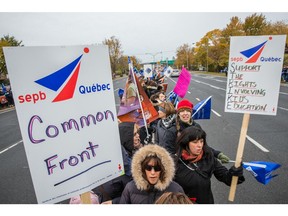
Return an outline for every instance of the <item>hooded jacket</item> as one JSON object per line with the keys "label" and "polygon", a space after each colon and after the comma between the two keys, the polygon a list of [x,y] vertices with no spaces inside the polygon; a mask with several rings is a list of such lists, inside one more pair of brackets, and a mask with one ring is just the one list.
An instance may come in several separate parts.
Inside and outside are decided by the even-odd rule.
{"label": "hooded jacket", "polygon": [[[139,149],[134,155],[132,161],[131,169],[133,178],[133,181],[129,182],[126,186],[123,192],[121,197],[120,204],[154,204],[157,199],[165,192],[179,192],[184,193],[182,187],[177,183],[173,181],[174,176],[175,172],[175,167],[173,159],[170,155],[164,148],[157,145],[149,144]],[[164,172],[164,176],[163,181],[159,180],[154,186],[151,186],[147,180],[143,177],[144,173],[142,173],[141,166],[146,157],[153,155],[157,155],[166,170],[160,172]]]}

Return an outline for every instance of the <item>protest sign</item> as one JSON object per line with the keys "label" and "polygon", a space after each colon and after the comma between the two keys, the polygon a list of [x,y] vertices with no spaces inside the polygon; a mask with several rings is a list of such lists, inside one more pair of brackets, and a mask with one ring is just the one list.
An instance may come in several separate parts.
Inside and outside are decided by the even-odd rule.
{"label": "protest sign", "polygon": [[143,65],[144,71],[144,76],[145,78],[149,78],[153,77],[153,65],[151,64],[145,64]]}
{"label": "protest sign", "polygon": [[179,97],[184,98],[188,90],[190,84],[191,78],[192,77],[190,73],[183,67],[179,76],[176,84],[173,90]]}
{"label": "protest sign", "polygon": [[107,45],[94,46],[29,47],[10,47],[4,48],[4,52],[14,97],[18,119],[31,174],[38,203],[56,203],[69,198],[86,192],[106,182],[124,174],[124,170],[117,119],[113,86]]}
{"label": "protest sign", "polygon": [[227,77],[227,87],[225,105],[225,112],[245,113],[269,115],[276,115],[282,68],[283,64],[283,58],[286,36],[272,35],[274,36],[253,36],[231,37],[230,50],[229,65]]}
{"label": "protest sign", "polygon": [[[227,82],[225,106],[225,112],[244,113],[240,135],[236,158],[235,167],[239,167],[242,159],[247,132],[249,123],[250,115],[251,114],[276,115],[277,109],[280,84],[280,80],[283,63],[283,57],[286,39],[286,35],[274,35],[272,36],[245,36],[231,37],[230,44],[229,65],[227,77]],[[233,201],[234,199],[238,177],[233,176],[228,200]]]}

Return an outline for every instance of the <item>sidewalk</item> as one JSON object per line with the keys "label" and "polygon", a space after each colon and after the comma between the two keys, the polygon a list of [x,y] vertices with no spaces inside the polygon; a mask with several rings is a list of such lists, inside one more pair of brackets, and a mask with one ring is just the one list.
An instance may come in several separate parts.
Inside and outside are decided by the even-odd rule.
{"label": "sidewalk", "polygon": [[13,110],[15,110],[15,106],[11,107],[1,108],[0,110],[0,114],[6,112]]}

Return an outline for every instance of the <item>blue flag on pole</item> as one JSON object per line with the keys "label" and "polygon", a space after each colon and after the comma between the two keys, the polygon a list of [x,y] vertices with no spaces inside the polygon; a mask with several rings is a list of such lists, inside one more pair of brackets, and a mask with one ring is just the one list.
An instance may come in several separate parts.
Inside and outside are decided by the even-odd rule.
{"label": "blue flag on pole", "polygon": [[207,99],[203,100],[196,104],[193,108],[193,113],[192,117],[194,120],[201,119],[210,119],[211,109],[211,100],[212,96],[209,96]]}
{"label": "blue flag on pole", "polygon": [[248,171],[255,177],[257,181],[265,185],[269,183],[270,182],[272,178],[276,177],[279,174],[273,175],[272,176],[272,171],[273,171],[279,168],[282,165],[275,163],[271,162],[259,161],[253,161],[248,163],[244,162],[243,163],[243,168],[244,168]]}
{"label": "blue flag on pole", "polygon": [[169,101],[173,104],[176,109],[179,102],[178,96],[175,92],[171,91],[167,96],[166,99],[167,97],[167,101]]}

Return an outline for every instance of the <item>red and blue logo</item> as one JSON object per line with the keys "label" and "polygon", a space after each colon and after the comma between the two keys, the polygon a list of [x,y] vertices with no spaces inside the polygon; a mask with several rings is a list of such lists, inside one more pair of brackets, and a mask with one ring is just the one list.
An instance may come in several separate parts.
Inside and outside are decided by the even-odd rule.
{"label": "red and blue logo", "polygon": [[[246,50],[239,52],[247,58],[249,59],[244,63],[255,63],[259,58],[268,40],[266,40],[266,41],[256,46]],[[273,39],[271,38],[273,37],[269,37],[269,40]]]}
{"label": "red and blue logo", "polygon": [[[52,102],[57,102],[67,100],[73,98],[80,69],[82,54],[77,58],[73,61],[62,68],[54,72],[47,76],[35,81],[38,84],[56,92],[62,87],[64,83],[66,83],[64,87],[62,89],[53,100]],[[86,53],[90,52],[88,47],[84,48],[84,52]],[[67,82],[65,81],[69,78]]]}

